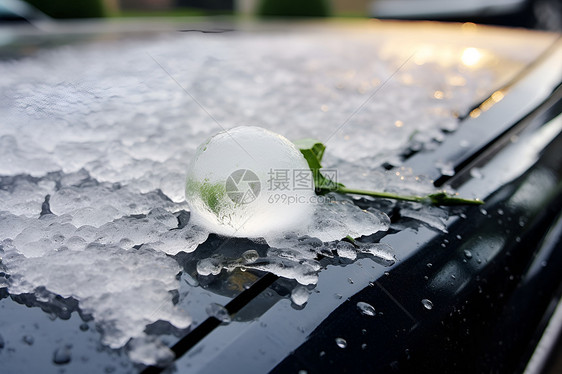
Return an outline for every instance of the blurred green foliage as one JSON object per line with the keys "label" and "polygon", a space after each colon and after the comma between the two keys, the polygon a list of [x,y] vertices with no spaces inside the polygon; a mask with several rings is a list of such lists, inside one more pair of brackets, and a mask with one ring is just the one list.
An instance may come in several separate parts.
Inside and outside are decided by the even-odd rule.
{"label": "blurred green foliage", "polygon": [[262,0],[258,9],[258,15],[266,17],[326,17],[330,15],[330,8],[327,0]]}
{"label": "blurred green foliage", "polygon": [[166,10],[121,10],[113,14],[109,14],[109,16],[118,17],[199,17],[203,16],[226,15],[232,15],[234,11],[230,10],[214,10],[191,8],[183,8],[177,8]]}
{"label": "blurred green foliage", "polygon": [[56,18],[87,18],[102,17],[106,16],[106,11],[104,5],[103,0],[26,0],[27,2],[51,17]]}

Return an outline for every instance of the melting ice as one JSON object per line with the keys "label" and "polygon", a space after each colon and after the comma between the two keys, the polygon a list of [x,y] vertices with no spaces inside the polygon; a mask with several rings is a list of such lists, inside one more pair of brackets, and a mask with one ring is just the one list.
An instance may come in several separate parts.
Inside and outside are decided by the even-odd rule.
{"label": "melting ice", "polygon": [[[442,129],[453,130],[457,123],[456,114],[469,109],[478,98],[473,93],[486,91],[498,81],[492,68],[468,69],[461,67],[462,47],[442,46],[452,61],[416,61],[396,70],[406,58],[395,50],[396,40],[382,38],[376,29],[349,35],[336,28],[320,32],[298,33],[173,34],[141,41],[117,40],[54,48],[20,60],[0,62],[0,240],[1,270],[11,275],[0,282],[12,294],[49,292],[78,300],[80,306],[103,330],[103,343],[119,348],[130,340],[129,355],[135,362],[156,363],[169,360],[169,351],[143,333],[146,325],[162,319],[182,329],[190,324],[189,311],[179,310],[171,294],[180,287],[177,275],[182,269],[171,255],[194,251],[210,233],[190,220],[184,196],[185,173],[199,143],[221,130],[213,120],[230,129],[238,125],[259,125],[293,139],[309,137],[324,139],[332,135],[326,158],[328,166],[337,167],[341,181],[355,187],[392,190],[397,178],[379,171],[383,162],[397,164],[404,148],[419,149],[441,139]],[[254,252],[232,259],[220,258],[200,259],[200,274],[214,274],[224,269],[243,268],[270,271],[308,285],[317,283],[320,267],[317,257],[340,256],[349,262],[358,256],[369,256],[387,266],[394,261],[391,251],[374,243],[356,247],[340,240],[347,235],[358,237],[389,228],[388,216],[375,209],[361,210],[350,197],[332,196],[331,200],[315,205],[311,221],[284,235],[264,235],[271,248],[261,257]],[[384,87],[385,92],[369,103],[339,132],[333,132],[393,73],[395,77]],[[177,86],[177,81],[213,115],[213,119]],[[293,297],[296,303],[305,302],[301,288]],[[433,92],[448,87],[439,100]],[[420,214],[414,210],[406,215],[414,219]],[[146,52],[153,56],[167,71],[162,70]],[[465,83],[450,86],[448,80]],[[431,225],[441,228],[439,219]]]}
{"label": "melting ice", "polygon": [[[193,215],[193,221],[206,227],[209,231],[230,236],[247,237],[262,237],[268,234],[278,234],[309,222],[314,208],[314,187],[311,172],[305,159],[295,145],[282,136],[261,128],[241,126],[230,130],[221,132],[204,142],[198,149],[188,169],[186,185],[186,198]],[[295,179],[302,174],[302,179]]]}

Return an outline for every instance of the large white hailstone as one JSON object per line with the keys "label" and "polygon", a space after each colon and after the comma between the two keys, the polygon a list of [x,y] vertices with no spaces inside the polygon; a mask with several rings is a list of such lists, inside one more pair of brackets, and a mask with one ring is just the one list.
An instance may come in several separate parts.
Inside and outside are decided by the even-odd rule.
{"label": "large white hailstone", "polygon": [[306,224],[310,221],[314,208],[315,196],[311,172],[305,159],[295,145],[283,136],[258,127],[248,127],[242,126],[218,133],[200,145],[188,169],[186,185],[186,198],[191,210],[193,222],[217,234],[240,237],[261,237],[284,232]]}

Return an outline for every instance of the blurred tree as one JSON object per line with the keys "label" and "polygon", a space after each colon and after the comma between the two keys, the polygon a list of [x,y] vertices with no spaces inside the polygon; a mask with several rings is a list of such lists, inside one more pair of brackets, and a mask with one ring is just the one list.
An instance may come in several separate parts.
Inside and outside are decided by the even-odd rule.
{"label": "blurred tree", "polygon": [[234,0],[175,0],[176,6],[180,7],[201,9],[212,10],[221,10],[219,11],[225,10],[234,11]]}
{"label": "blurred tree", "polygon": [[262,0],[258,10],[258,15],[262,16],[283,17],[326,17],[330,15],[329,3],[325,0]]}
{"label": "blurred tree", "polygon": [[106,16],[106,11],[103,0],[79,0],[81,1],[73,0],[25,0],[30,4],[42,11],[46,14],[54,18],[83,18],[102,17]]}

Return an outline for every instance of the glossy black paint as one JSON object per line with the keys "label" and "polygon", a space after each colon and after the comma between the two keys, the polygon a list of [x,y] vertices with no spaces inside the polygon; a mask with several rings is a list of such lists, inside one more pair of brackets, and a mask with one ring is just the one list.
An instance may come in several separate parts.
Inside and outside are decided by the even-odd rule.
{"label": "glossy black paint", "polygon": [[[477,207],[453,209],[448,233],[415,234],[406,230],[401,232],[399,211],[383,201],[373,202],[361,199],[358,204],[390,210],[395,226],[389,233],[396,248],[408,254],[384,276],[373,270],[371,285],[355,294],[337,308],[326,311],[330,315],[306,337],[300,347],[278,364],[272,352],[266,352],[251,362],[219,354],[212,360],[225,361],[233,372],[255,372],[260,362],[277,372],[373,372],[378,371],[427,372],[518,372],[525,365],[543,328],[553,301],[559,299],[561,278],[560,229],[562,162],[560,151],[562,139],[559,135],[542,153],[540,159],[513,181],[498,185],[486,199],[485,214]],[[493,108],[496,121],[480,118],[464,124],[434,151],[414,154],[405,163],[418,173],[431,176],[443,184],[463,185],[470,177],[470,169],[485,164],[509,145],[512,136],[535,132],[561,112],[560,88],[546,67],[535,75],[533,66],[528,75],[518,79],[503,102]],[[38,325],[48,338],[18,351],[18,360],[46,354],[48,362],[55,348],[51,341],[57,339],[60,344],[72,344],[73,361],[65,368],[69,371],[97,372],[101,371],[134,372],[144,368],[132,366],[123,355],[104,348],[99,344],[99,334],[89,327],[89,332],[81,332],[75,300],[60,300],[60,309],[44,306],[45,311],[64,320],[48,321],[40,302],[32,298],[14,298],[15,303],[5,294],[0,294],[0,309],[3,314],[18,315],[31,326]],[[259,274],[263,276],[249,291],[234,299],[230,312],[246,322],[270,311],[290,290],[292,283],[271,275]],[[189,332],[171,332],[169,339],[178,356],[175,366],[178,372],[191,372],[185,368],[191,357],[181,355],[192,348],[196,351],[213,339],[221,340],[225,327],[212,317]],[[253,349],[298,321],[279,318],[278,323],[263,329],[251,324],[241,327],[252,339]],[[443,178],[434,166],[437,160],[454,161],[457,174],[453,179]],[[525,209],[511,201],[522,189],[528,190],[534,200],[533,209]],[[357,311],[359,301],[371,303],[377,311],[377,316],[367,316]],[[192,271],[194,263],[189,256],[178,256],[178,262],[184,265],[186,272]],[[61,368],[54,365],[47,368],[37,363],[36,371],[57,372]],[[213,250],[212,242],[220,239],[212,236],[200,251]],[[551,88],[546,96],[531,89],[545,85]],[[470,140],[473,146],[467,149],[458,147],[459,139]],[[5,369],[16,373],[19,361],[13,360]],[[555,176],[556,183],[544,184],[544,174]],[[347,348],[337,347],[335,338],[345,338]],[[353,267],[344,263],[340,266],[354,278]],[[431,311],[421,303],[424,298],[432,301]],[[12,343],[21,337],[4,335]],[[0,348],[0,356],[9,357],[9,353]],[[324,265],[335,265],[333,260],[325,259]],[[382,235],[363,240],[382,240]],[[270,291],[275,297],[267,298]]]}
{"label": "glossy black paint", "polygon": [[[562,288],[562,214],[562,133],[540,152],[540,158],[516,179],[503,185],[486,198],[484,208],[472,207],[462,211],[463,218],[455,221],[447,228],[449,232],[422,244],[413,256],[395,266],[389,273],[349,299],[316,328],[304,343],[272,371],[278,373],[305,371],[309,373],[334,372],[348,373],[397,372],[451,372],[472,373],[481,372],[504,373],[523,372],[560,296]],[[415,155],[407,163],[436,177],[438,185],[451,184],[459,187],[470,178],[470,169],[487,163],[511,144],[514,137],[532,134],[561,113],[562,99],[560,86],[554,82],[552,95],[509,126],[495,122],[466,123],[435,152]],[[453,161],[457,174],[452,178],[440,176],[434,166],[438,159]],[[380,313],[374,318],[357,312],[357,302],[368,302]],[[492,118],[509,118],[517,110],[499,103]],[[521,99],[530,93],[522,88],[528,75],[513,85],[511,94]],[[458,147],[458,139],[469,139],[473,145],[469,150]],[[527,205],[513,202],[525,190]],[[348,346],[342,349],[334,341],[343,337]],[[403,246],[411,246],[410,237],[404,235]],[[428,309],[422,303],[424,299],[431,300],[432,308]],[[540,98],[535,96],[527,99],[528,104]]]}
{"label": "glossy black paint", "polygon": [[[550,191],[534,184],[533,174],[543,168],[557,174],[558,180],[562,178],[562,155],[557,151],[562,144],[560,135],[546,151],[544,157],[527,173],[513,182],[504,186],[486,200],[487,215],[478,208],[467,209],[465,217],[449,228],[449,233],[423,245],[413,257],[395,267],[389,274],[354,296],[336,310],[312,333],[307,342],[275,368],[275,373],[296,372],[388,372],[520,372],[528,361],[544,316],[552,299],[559,295],[562,261],[560,227],[562,194],[551,195]],[[537,196],[545,196],[541,209],[534,212],[511,211],[508,200],[521,188],[533,188]],[[371,303],[380,314],[373,318],[356,312],[358,301]],[[345,349],[338,347],[334,341],[338,336],[349,342]],[[548,242],[544,241],[553,222],[556,236]],[[433,306],[430,311],[421,304],[422,299],[430,299]],[[519,222],[512,222],[517,217],[525,217],[524,228],[519,229]],[[450,242],[444,247],[440,246],[447,237]]]}
{"label": "glossy black paint", "polygon": [[[523,157],[504,164],[493,164],[492,174],[518,168],[519,164],[529,165],[507,181],[497,180],[468,191],[487,200],[484,207],[451,208],[446,234],[428,230],[412,232],[412,224],[400,216],[398,207],[383,201],[357,200],[364,209],[370,206],[389,212],[395,227],[386,234],[362,239],[368,241],[388,240],[401,260],[387,272],[367,271],[363,276],[372,279],[369,286],[351,296],[347,301],[337,307],[317,326],[303,313],[300,320],[285,319],[282,310],[270,302],[259,308],[253,300],[240,313],[258,308],[261,315],[273,315],[276,322],[263,327],[256,323],[244,327],[218,326],[194,346],[193,354],[178,358],[173,367],[179,372],[212,372],[226,367],[235,371],[263,372],[266,367],[276,373],[299,372],[315,373],[332,372],[519,372],[525,366],[550,315],[562,278],[558,273],[562,259],[555,255],[561,238],[544,239],[557,224],[562,203],[562,160],[559,154],[562,138],[560,134],[547,147],[537,150],[538,161],[531,162]],[[478,118],[467,116],[461,126],[433,151],[410,154],[404,165],[434,179],[439,186],[450,185],[461,188],[472,179],[471,170],[491,164],[520,137],[523,147],[560,113],[562,104],[559,74],[551,74],[558,66],[559,41],[556,41],[537,64],[531,66],[509,85],[504,99]],[[279,355],[269,349],[271,340],[282,342],[294,324],[306,327],[316,326],[297,348],[275,366],[271,366]],[[202,356],[208,347],[220,347],[224,338],[226,347],[208,366],[191,360]],[[435,166],[438,161],[452,162],[456,172],[453,178],[443,176]],[[323,259],[323,266],[343,266],[349,280],[358,276],[353,267],[330,259]],[[374,306],[378,314],[374,317],[360,314],[357,302],[366,302]],[[322,296],[315,304],[329,305],[333,294],[318,290]],[[273,294],[281,288],[282,278],[271,285],[269,292]],[[345,349],[336,344],[337,337],[346,340]],[[537,266],[537,258],[546,259],[546,266]],[[430,310],[421,302],[429,299],[433,305]],[[233,342],[228,341],[230,334],[240,335]],[[461,141],[468,142],[469,147],[459,147]]]}

